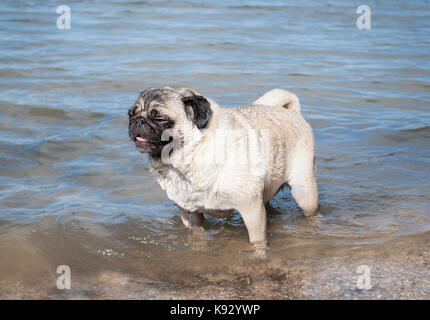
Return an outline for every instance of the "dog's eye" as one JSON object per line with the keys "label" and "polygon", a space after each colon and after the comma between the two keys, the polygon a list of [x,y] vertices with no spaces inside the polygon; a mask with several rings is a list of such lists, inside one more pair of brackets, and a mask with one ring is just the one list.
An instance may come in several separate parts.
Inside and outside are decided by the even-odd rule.
{"label": "dog's eye", "polygon": [[164,123],[168,121],[169,120],[163,117],[157,117],[153,120],[157,121],[155,122]]}

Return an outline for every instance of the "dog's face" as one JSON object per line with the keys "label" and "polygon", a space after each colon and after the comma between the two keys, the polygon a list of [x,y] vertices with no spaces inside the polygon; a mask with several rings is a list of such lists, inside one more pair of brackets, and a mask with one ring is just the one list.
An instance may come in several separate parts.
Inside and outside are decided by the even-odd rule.
{"label": "dog's face", "polygon": [[[160,157],[164,146],[174,139],[178,141],[183,141],[183,130],[180,128],[190,127],[198,129],[204,129],[209,121],[212,114],[209,101],[192,90],[184,88],[176,89],[166,87],[159,89],[149,89],[142,92],[132,107],[128,110],[129,122],[129,135],[136,147],[140,152],[147,153],[154,157]],[[170,130],[169,139],[165,139],[162,133],[166,130]]]}

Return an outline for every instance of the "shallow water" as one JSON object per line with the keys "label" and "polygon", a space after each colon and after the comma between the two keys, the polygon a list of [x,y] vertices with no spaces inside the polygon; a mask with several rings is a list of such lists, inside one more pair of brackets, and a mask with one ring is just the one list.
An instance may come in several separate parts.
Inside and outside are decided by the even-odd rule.
{"label": "shallow water", "polygon": [[[430,298],[430,38],[430,5],[428,1],[400,1],[395,4],[371,3],[372,25],[370,30],[358,30],[355,25],[357,3],[283,1],[252,1],[245,5],[238,1],[199,2],[112,1],[78,2],[71,3],[72,29],[57,30],[57,1],[6,1],[0,5],[0,298],[313,298]],[[301,100],[302,112],[314,129],[320,198],[319,216],[305,219],[286,189],[268,205],[270,250],[266,257],[254,258],[249,247],[246,230],[238,213],[229,219],[208,218],[205,225],[208,234],[192,234],[182,226],[177,209],[149,175],[147,158],[135,150],[127,135],[127,110],[142,89],[165,85],[191,87],[229,108],[249,103],[271,88],[282,87],[295,92]],[[59,291],[56,286],[58,265],[71,266],[72,289]],[[371,269],[372,290],[358,290],[356,267],[367,264]]]}

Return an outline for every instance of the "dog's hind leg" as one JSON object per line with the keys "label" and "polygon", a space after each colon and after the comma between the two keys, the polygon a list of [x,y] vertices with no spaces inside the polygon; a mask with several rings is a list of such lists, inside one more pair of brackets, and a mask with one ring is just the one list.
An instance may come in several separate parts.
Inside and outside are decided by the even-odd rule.
{"label": "dog's hind leg", "polygon": [[291,189],[291,193],[296,202],[306,216],[314,215],[318,208],[318,189],[317,185],[316,178],[315,166],[313,162],[306,165],[306,161],[302,162],[300,166],[296,166],[289,179],[288,178],[288,183]]}
{"label": "dog's hind leg", "polygon": [[318,194],[316,181],[301,181],[303,182],[294,183],[290,184],[291,189],[291,193],[296,202],[306,216],[314,215],[318,208]]}

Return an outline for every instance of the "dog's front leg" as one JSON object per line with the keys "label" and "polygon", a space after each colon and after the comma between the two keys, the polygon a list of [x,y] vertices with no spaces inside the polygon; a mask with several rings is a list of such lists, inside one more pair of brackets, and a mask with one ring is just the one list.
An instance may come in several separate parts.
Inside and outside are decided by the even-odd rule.
{"label": "dog's front leg", "polygon": [[193,250],[207,250],[208,246],[207,239],[207,233],[204,229],[202,225],[204,220],[204,217],[202,213],[194,212],[192,213],[182,208],[179,208],[181,215],[181,219],[183,223],[190,231],[188,234],[188,241],[192,246]]}
{"label": "dog's front leg", "polygon": [[238,208],[238,212],[239,211],[243,219],[247,229],[249,237],[249,240],[251,243],[265,246],[267,245],[266,224],[266,211],[262,199],[258,198],[259,199],[248,199],[248,201],[243,201]]}
{"label": "dog's front leg", "polygon": [[181,219],[186,228],[198,227],[202,227],[203,221],[204,221],[204,217],[202,213],[200,213],[196,212],[192,213],[180,207],[179,206],[179,210],[181,214]]}

